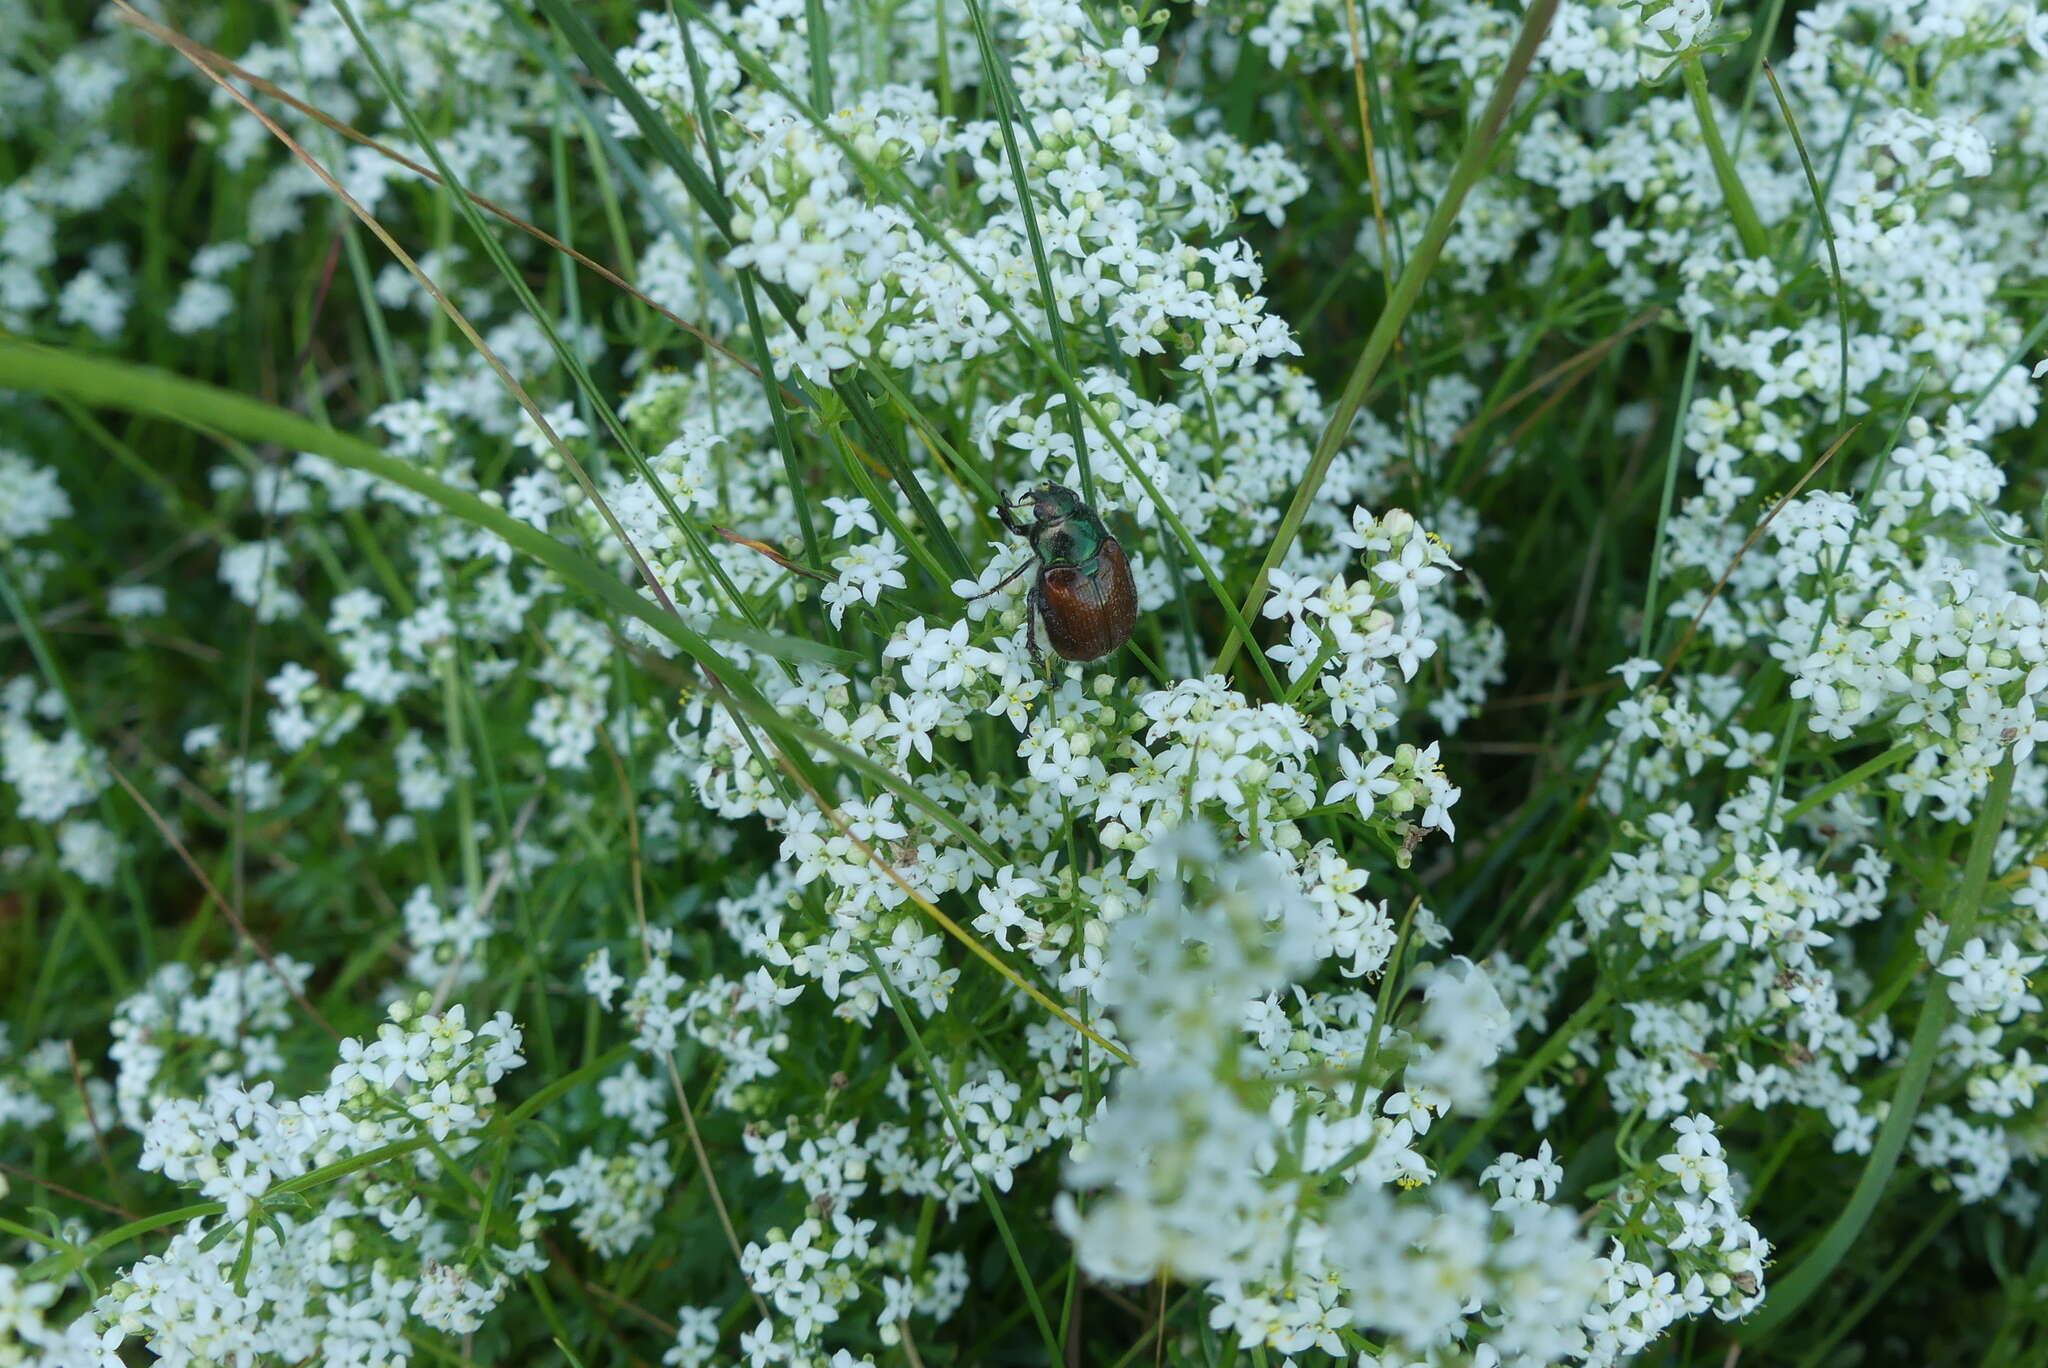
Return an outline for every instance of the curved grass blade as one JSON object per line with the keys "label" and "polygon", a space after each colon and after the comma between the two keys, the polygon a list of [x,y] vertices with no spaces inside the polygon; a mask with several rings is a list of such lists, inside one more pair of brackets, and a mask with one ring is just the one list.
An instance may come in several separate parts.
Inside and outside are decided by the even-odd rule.
{"label": "curved grass blade", "polygon": [[[958,816],[906,780],[857,750],[786,716],[764,698],[741,671],[676,616],[658,610],[602,566],[470,493],[386,454],[366,442],[257,401],[143,367],[0,339],[0,362],[11,383],[33,391],[68,393],[84,401],[164,417],[203,429],[216,428],[320,455],[415,491],[459,518],[489,530],[572,585],[621,613],[638,618],[679,646],[711,676],[719,702],[778,741],[775,748],[795,770],[799,784],[832,816],[817,765],[821,755],[846,766],[924,812],[993,866],[1005,863],[1000,853]],[[851,653],[774,634],[721,630],[720,635],[768,653],[770,647],[788,657],[843,665]],[[1073,1018],[989,955],[962,929],[941,915],[939,923],[1028,994],[1071,1022]]]}
{"label": "curved grass blade", "polygon": [[[751,607],[711,553],[701,531],[677,506],[664,480],[657,478],[640,448],[619,420],[614,407],[598,387],[579,353],[565,342],[550,310],[542,308],[525,280],[466,193],[460,179],[413,108],[347,0],[333,0],[336,9],[414,141],[432,161],[453,204],[503,280],[546,339],[558,360],[639,476],[655,494],[695,560],[750,627],[760,627]],[[624,535],[580,461],[559,442],[553,445],[584,491],[620,537]]]}
{"label": "curved grass blade", "polygon": [[[151,368],[0,338],[0,365],[11,386],[38,392],[67,394],[88,403],[161,417],[203,430],[214,429],[323,456],[416,492],[463,520],[490,531],[614,611],[639,619],[727,682],[728,687],[752,691],[742,672],[678,617],[657,608],[603,566],[526,523],[411,464],[390,456],[370,443],[265,403]],[[814,642],[762,632],[740,643],[783,659],[843,665],[850,653]]]}

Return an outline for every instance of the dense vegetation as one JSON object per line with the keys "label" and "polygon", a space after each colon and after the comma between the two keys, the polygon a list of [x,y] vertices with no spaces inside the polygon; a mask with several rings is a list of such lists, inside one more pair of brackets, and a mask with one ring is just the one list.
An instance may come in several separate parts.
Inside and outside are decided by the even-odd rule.
{"label": "dense vegetation", "polygon": [[[1073,0],[349,0],[186,7],[0,2],[0,1363],[349,1364],[2033,1364],[2048,1350],[2048,1243],[2038,1231],[2048,1020],[2029,980],[2048,958],[2048,617],[2042,612],[2048,11],[2002,0],[1713,5],[1707,0],[1257,0],[1131,7]],[[1127,556],[1139,611],[1127,645],[1087,663],[1034,652],[1079,625],[1003,512],[1047,480],[1075,490]]]}

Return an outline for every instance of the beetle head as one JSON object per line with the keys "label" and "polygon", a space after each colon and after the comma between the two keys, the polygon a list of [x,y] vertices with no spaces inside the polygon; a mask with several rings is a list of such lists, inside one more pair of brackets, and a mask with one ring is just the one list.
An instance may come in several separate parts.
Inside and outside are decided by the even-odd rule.
{"label": "beetle head", "polygon": [[1086,507],[1079,495],[1071,488],[1048,481],[1037,485],[1014,503],[1013,507],[1028,505],[1032,512],[1032,524],[1041,527],[1062,522],[1082,512]]}

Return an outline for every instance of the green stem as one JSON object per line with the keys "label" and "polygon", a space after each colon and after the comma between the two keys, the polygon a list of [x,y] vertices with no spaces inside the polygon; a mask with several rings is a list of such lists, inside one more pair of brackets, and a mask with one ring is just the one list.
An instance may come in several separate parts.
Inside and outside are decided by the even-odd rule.
{"label": "green stem", "polygon": [[1681,60],[1681,71],[1694,108],[1704,142],[1733,225],[1747,255],[1752,258],[1769,257],[1769,239],[1722,137],[1712,109],[1704,70],[1697,53],[1689,53]]}
{"label": "green stem", "polygon": [[1771,64],[1764,60],[1762,67],[1769,80],[1776,102],[1799,155],[1829,257],[1840,342],[1837,425],[1846,423],[1849,382],[1849,325],[1847,296],[1838,255],[1836,239],[1823,190],[1808,150],[1787,98]]}
{"label": "green stem", "polygon": [[1684,448],[1684,441],[1700,357],[1706,345],[1706,330],[1703,322],[1689,348],[1676,408],[1666,462],[1637,654],[1641,657],[1649,657],[1656,633],[1657,588],[1662,578],[1670,514],[1674,500],[1676,477]]}
{"label": "green stem", "polygon": [[[413,464],[390,456],[370,443],[262,402],[158,370],[0,337],[0,364],[13,386],[37,393],[65,394],[96,404],[167,418],[202,430],[219,431],[320,455],[418,493],[464,521],[489,531],[616,612],[641,620],[711,672],[754,697],[745,676],[672,613],[660,611],[604,567],[469,492],[442,481]],[[844,653],[818,644],[737,625],[719,625],[710,635],[736,641],[777,658],[844,659]]]}
{"label": "green stem", "polygon": [[1469,1155],[1512,1106],[1518,1103],[1523,1092],[1541,1072],[1559,1057],[1573,1038],[1607,1007],[1610,991],[1603,985],[1596,988],[1583,1005],[1554,1032],[1527,1061],[1510,1083],[1496,1092],[1496,1100],[1486,1116],[1466,1130],[1439,1167],[1441,1174],[1456,1173]]}
{"label": "green stem", "polygon": [[950,1082],[937,1068],[897,988],[870,947],[863,950],[871,972],[884,988],[891,1006],[911,1044],[945,1118],[966,1160],[1018,1279],[1033,1318],[1048,1349],[1051,1363],[1061,1363],[1060,1340],[1055,1334],[1018,1243],[1003,1212],[1001,1203],[988,1178],[972,1162],[976,1155],[949,1093]]}
{"label": "green stem", "polygon": [[1849,771],[1809,794],[1785,813],[1785,822],[1789,824],[1830,800],[1838,794],[1856,786],[1869,778],[1910,758],[1923,747],[1917,740],[1901,743]]}

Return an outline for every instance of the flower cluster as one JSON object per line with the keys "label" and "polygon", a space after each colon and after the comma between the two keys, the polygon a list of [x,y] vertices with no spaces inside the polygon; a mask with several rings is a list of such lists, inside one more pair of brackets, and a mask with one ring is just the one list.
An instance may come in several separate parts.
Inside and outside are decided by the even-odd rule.
{"label": "flower cluster", "polygon": [[[1487,1173],[1515,1193],[1492,1206],[1453,1179],[1439,1178],[1415,1150],[1439,1114],[1484,1103],[1487,1073],[1510,1035],[1508,1014],[1485,972],[1462,958],[1417,967],[1427,1007],[1410,1031],[1385,1025],[1364,992],[1305,995],[1291,985],[1318,962],[1317,910],[1270,855],[1223,859],[1213,837],[1195,828],[1160,842],[1161,873],[1147,906],[1116,926],[1101,991],[1134,1058],[1074,1147],[1059,1215],[1083,1264],[1098,1276],[1136,1283],[1164,1273],[1205,1283],[1216,1300],[1211,1323],[1283,1353],[1341,1353],[1346,1329],[1367,1332],[1391,1352],[1425,1356],[1457,1346],[1543,1362],[1583,1350],[1598,1281],[1594,1247],[1571,1212],[1548,1204],[1556,1179],[1503,1162]],[[1405,1060],[1399,1092],[1369,1085]],[[1312,1083],[1311,1059],[1339,1072]]]}
{"label": "flower cluster", "polygon": [[[459,1204],[444,1197],[449,1212],[424,1204],[414,1184],[351,1160],[408,1156],[407,1168],[422,1184],[456,1186],[459,1160],[481,1144],[502,1077],[523,1063],[520,1032],[504,1012],[472,1030],[460,1005],[436,1014],[399,1003],[373,1040],[346,1039],[325,1090],[279,1099],[272,1084],[229,1073],[209,1078],[203,1096],[174,1096],[156,1104],[142,1125],[139,1166],[209,1197],[215,1211],[185,1223],[165,1251],[136,1261],[99,1297],[92,1314],[116,1342],[138,1336],[167,1364],[196,1364],[249,1356],[318,1357],[335,1362],[375,1362],[408,1355],[408,1320],[458,1335],[472,1331],[502,1298],[512,1276],[542,1266],[532,1214],[465,1232]],[[312,1207],[299,1195],[338,1181],[347,1197],[328,1194]]]}
{"label": "flower cluster", "polygon": [[[0,0],[0,329],[48,344],[0,410],[0,932],[32,946],[0,1034],[0,1145],[49,1211],[6,1231],[0,1359],[392,1363],[582,1352],[758,1368],[1054,1355],[1129,1358],[1111,1290],[1070,1284],[1064,1317],[1002,1318],[1067,1259],[1094,1284],[1182,1283],[1158,1351],[1385,1364],[1622,1364],[1696,1320],[1766,1316],[1769,1252],[1875,1167],[1900,1209],[1954,1191],[1941,1259],[1979,1261],[1989,1220],[2033,1221],[2048,1029],[2036,980],[2048,957],[2048,649],[2035,370],[2048,21],[2004,0],[1827,0],[1780,27],[1707,0],[1284,0],[1142,13],[1089,0],[738,0],[552,5],[510,27],[495,0],[325,0],[207,27],[296,152],[155,32]],[[996,511],[1042,480],[1075,489],[1125,552],[1139,609],[1127,643],[1086,665],[1048,658],[1040,557]],[[138,1250],[76,1194],[139,1214],[200,1202]],[[1848,1257],[1885,1267],[1898,1221],[1870,1224]],[[305,157],[330,170],[379,229],[342,217]],[[187,373],[193,385],[140,384],[110,353]],[[104,461],[149,491],[113,499]]]}

